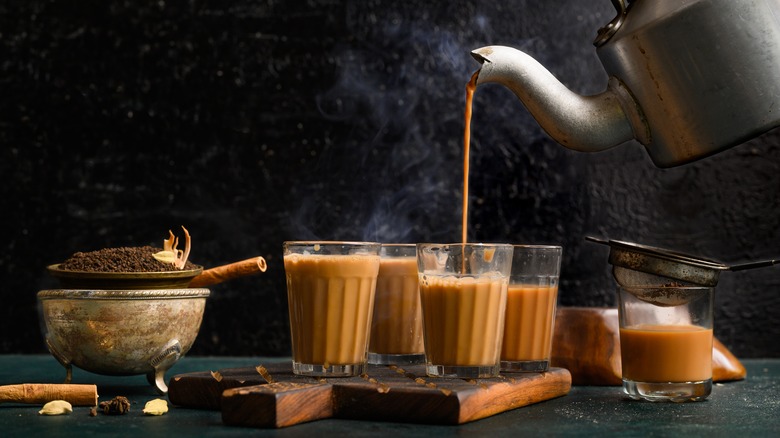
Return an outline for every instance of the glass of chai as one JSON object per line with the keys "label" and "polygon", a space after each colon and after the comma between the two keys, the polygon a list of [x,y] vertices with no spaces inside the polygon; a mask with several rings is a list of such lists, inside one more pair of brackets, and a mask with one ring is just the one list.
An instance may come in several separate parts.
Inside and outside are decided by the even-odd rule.
{"label": "glass of chai", "polygon": [[287,242],[283,244],[292,347],[293,373],[300,375],[335,377],[342,376],[357,376],[365,372],[370,327],[374,303],[376,283],[380,262],[379,250],[382,244],[367,242]]}
{"label": "glass of chai", "polygon": [[368,363],[384,365],[393,364],[418,364],[424,362],[424,351],[421,308],[418,286],[418,276],[415,244],[383,244],[380,250],[380,263],[377,282],[368,353]]}
{"label": "glass of chai", "polygon": [[672,283],[666,286],[642,287],[618,287],[618,304],[623,390],[630,398],[639,400],[684,402],[704,400],[711,393],[712,385],[713,314],[714,287],[680,287]]}
{"label": "glass of chai", "polygon": [[420,295],[422,306],[426,375],[433,377],[481,378],[498,377],[500,370],[500,356],[506,306],[506,300],[512,257],[512,244],[479,244],[475,243],[443,244],[417,244],[417,254]]}
{"label": "glass of chai", "polygon": [[541,245],[515,245],[512,263],[512,268],[507,297],[507,307],[501,355],[501,370],[505,372],[545,372],[549,369],[562,253],[562,247]]}

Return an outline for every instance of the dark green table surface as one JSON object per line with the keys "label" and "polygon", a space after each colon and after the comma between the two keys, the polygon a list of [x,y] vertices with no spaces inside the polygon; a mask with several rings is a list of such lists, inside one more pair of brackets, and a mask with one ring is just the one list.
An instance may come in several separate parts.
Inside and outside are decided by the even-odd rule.
{"label": "dark green table surface", "polygon": [[[460,426],[429,425],[329,419],[276,430],[231,427],[222,425],[220,412],[172,407],[168,414],[158,417],[144,416],[141,411],[145,402],[158,396],[143,376],[117,377],[97,375],[74,369],[73,383],[96,383],[101,402],[119,395],[128,397],[132,404],[131,412],[121,416],[100,415],[91,418],[88,407],[76,407],[71,415],[47,417],[37,415],[40,406],[0,403],[0,436],[127,436],[138,437],[159,436],[317,436],[492,436],[682,436],[733,437],[780,436],[780,358],[743,360],[749,375],[744,381],[716,384],[709,399],[703,402],[682,404],[637,402],[627,399],[618,387],[575,386],[567,396],[520,408]],[[66,371],[52,357],[43,355],[0,355],[0,384],[33,383],[61,383]],[[224,357],[186,357],[169,370],[166,380],[176,374],[256,365],[284,359]]]}

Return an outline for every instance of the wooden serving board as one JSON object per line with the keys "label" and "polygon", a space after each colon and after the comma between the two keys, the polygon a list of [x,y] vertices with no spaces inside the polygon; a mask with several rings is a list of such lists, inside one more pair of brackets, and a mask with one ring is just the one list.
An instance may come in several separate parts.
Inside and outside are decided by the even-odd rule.
{"label": "wooden serving board", "polygon": [[368,372],[360,377],[338,378],[318,378],[293,375],[290,363],[272,363],[255,367],[239,368],[176,375],[170,379],[168,397],[172,404],[184,407],[221,410],[223,422],[228,425],[270,428],[280,428],[318,419],[331,418],[438,424],[461,424],[487,417],[506,411],[568,394],[571,388],[571,374],[565,368],[551,368],[547,373],[506,373],[497,378],[483,379],[428,378],[422,365],[401,367],[391,366],[369,366]]}

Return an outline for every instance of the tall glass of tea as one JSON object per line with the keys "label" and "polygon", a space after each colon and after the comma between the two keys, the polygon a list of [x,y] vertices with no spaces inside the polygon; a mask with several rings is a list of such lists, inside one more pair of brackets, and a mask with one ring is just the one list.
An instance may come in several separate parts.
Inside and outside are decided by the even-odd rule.
{"label": "tall glass of tea", "polygon": [[705,400],[711,392],[712,381],[713,315],[714,287],[687,287],[671,283],[658,287],[620,287],[618,293],[618,304],[623,390],[631,399],[654,401],[669,401],[680,402]]}
{"label": "tall glass of tea", "polygon": [[369,334],[374,303],[376,283],[380,262],[380,244],[369,242],[285,242],[283,246],[292,344],[293,370],[294,374],[332,377],[361,375],[366,369]]}

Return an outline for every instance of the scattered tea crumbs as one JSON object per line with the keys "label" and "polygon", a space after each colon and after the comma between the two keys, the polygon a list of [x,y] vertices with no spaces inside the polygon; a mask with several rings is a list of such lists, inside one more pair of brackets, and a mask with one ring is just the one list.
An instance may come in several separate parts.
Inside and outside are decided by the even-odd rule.
{"label": "scattered tea crumbs", "polygon": [[[150,246],[142,246],[140,247],[128,247],[108,248],[87,252],[77,252],[60,264],[59,268],[64,270],[94,272],[151,272],[172,271],[179,270],[172,264],[159,261],[152,256],[163,249]],[[195,265],[188,261],[183,269],[196,269]]]}

